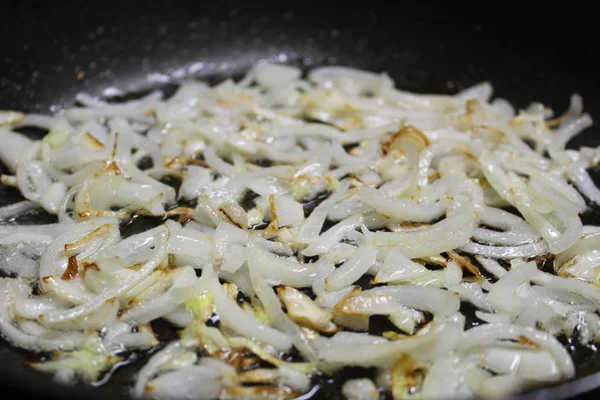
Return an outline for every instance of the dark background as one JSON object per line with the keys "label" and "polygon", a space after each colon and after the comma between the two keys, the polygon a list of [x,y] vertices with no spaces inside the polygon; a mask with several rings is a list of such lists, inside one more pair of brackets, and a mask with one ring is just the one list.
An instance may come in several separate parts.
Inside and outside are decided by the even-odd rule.
{"label": "dark background", "polygon": [[[322,64],[343,64],[378,71],[387,71],[400,88],[420,92],[453,92],[483,80],[491,81],[497,94],[522,107],[535,100],[542,100],[560,113],[567,107],[570,94],[576,92],[583,96],[586,108],[595,119],[600,119],[599,50],[596,34],[598,23],[594,8],[582,2],[532,4],[511,2],[360,2],[229,2],[175,1],[171,3],[98,1],[88,4],[23,1],[0,1],[0,108],[44,112],[71,104],[75,94],[81,90],[99,96],[107,86],[132,91],[163,85],[165,81],[189,77],[214,79],[239,74],[260,58],[267,58],[311,67]],[[0,341],[0,382],[3,399],[19,396],[78,398],[119,398],[122,386],[109,386],[93,391],[80,388],[67,390],[52,384],[49,378],[26,371],[22,364],[25,355]],[[537,392],[535,398],[563,397],[600,384],[600,378],[590,377],[579,385]],[[597,128],[593,128],[572,142],[572,146],[600,144]]]}

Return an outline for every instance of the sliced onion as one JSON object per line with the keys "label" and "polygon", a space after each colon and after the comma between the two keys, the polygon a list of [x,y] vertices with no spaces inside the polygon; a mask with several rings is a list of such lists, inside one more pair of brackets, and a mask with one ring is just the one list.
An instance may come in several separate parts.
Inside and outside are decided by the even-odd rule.
{"label": "sliced onion", "polygon": [[[210,287],[213,293],[215,306],[217,313],[220,317],[222,322],[240,334],[250,338],[254,338],[279,350],[288,350],[292,344],[290,339],[284,334],[254,319],[253,316],[242,310],[226,293],[219,283],[215,276],[210,284]],[[210,273],[208,268],[205,268],[206,273]]]}
{"label": "sliced onion", "polygon": [[441,217],[444,213],[444,209],[437,204],[414,204],[410,201],[386,198],[380,194],[377,190],[367,187],[363,187],[358,195],[363,202],[371,206],[386,217],[400,221],[429,222]]}
{"label": "sliced onion", "polygon": [[545,347],[550,353],[556,363],[562,377],[567,379],[575,375],[574,363],[568,353],[556,339],[546,333],[531,328],[493,324],[485,324],[468,330],[464,332],[460,348],[467,348],[473,346],[490,344],[502,339],[517,339],[518,341],[519,336],[524,336],[536,345]]}
{"label": "sliced onion", "polygon": [[449,323],[434,324],[426,334],[396,341],[381,341],[373,343],[361,343],[356,340],[346,344],[337,344],[333,343],[329,346],[319,350],[319,354],[324,363],[332,367],[344,365],[351,365],[364,367],[377,366],[381,367],[390,366],[394,363],[400,354],[406,353],[424,361],[443,353],[454,346],[461,335],[462,329],[457,322],[447,322]]}
{"label": "sliced onion", "polygon": [[386,248],[396,247],[401,250],[403,254],[410,258],[414,258],[438,254],[464,245],[473,234],[475,229],[475,220],[471,203],[462,198],[463,202],[458,204],[456,208],[446,219],[431,226],[413,231],[396,233],[378,232],[374,232],[373,244]]}
{"label": "sliced onion", "polygon": [[378,287],[364,291],[366,295],[387,294],[392,295],[400,304],[420,310],[428,311],[436,314],[447,315],[451,315],[457,312],[460,306],[460,297],[453,292],[431,287],[417,287],[405,285],[396,285],[392,286],[386,286]]}
{"label": "sliced onion", "polygon": [[325,278],[325,289],[328,291],[338,291],[350,285],[359,279],[371,266],[376,260],[376,249],[370,245],[360,246],[351,258]]}
{"label": "sliced onion", "polygon": [[306,256],[313,256],[325,253],[341,240],[344,236],[355,229],[362,224],[362,217],[359,215],[355,215],[340,222],[328,230],[322,235],[317,240],[302,251],[302,254]]}
{"label": "sliced onion", "polygon": [[489,246],[471,242],[467,243],[459,248],[468,253],[491,258],[504,259],[535,257],[544,254],[548,252],[548,246],[545,241],[537,241],[539,242],[514,246]]}

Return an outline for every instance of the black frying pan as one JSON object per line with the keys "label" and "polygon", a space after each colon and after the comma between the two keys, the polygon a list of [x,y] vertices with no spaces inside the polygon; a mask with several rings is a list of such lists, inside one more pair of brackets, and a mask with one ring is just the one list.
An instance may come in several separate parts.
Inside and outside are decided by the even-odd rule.
{"label": "black frying pan", "polygon": [[[400,88],[420,92],[453,92],[483,80],[491,80],[498,94],[522,107],[534,100],[540,100],[560,111],[566,108],[571,93],[580,92],[592,117],[600,120],[600,53],[595,42],[593,12],[575,4],[562,4],[554,11],[548,3],[542,6],[510,5],[503,2],[487,2],[462,4],[398,2],[393,5],[370,0],[354,7],[349,1],[334,4],[323,1],[243,3],[186,1],[163,4],[98,1],[86,6],[42,3],[23,0],[0,5],[0,108],[47,112],[55,106],[71,105],[75,94],[81,90],[100,96],[104,88],[115,87],[128,92],[136,92],[159,86],[168,87],[168,82],[187,77],[217,80],[227,76],[238,76],[254,62],[263,58],[311,67],[324,64],[343,64],[376,71],[387,71]],[[119,368],[110,384],[94,389],[82,386],[67,388],[53,384],[51,378],[27,370],[22,362],[32,356],[11,347],[0,339],[0,392],[3,399],[17,396],[72,399],[121,399],[139,364]],[[524,396],[531,399],[565,398],[587,392],[600,394],[600,355],[591,349],[580,349],[574,353],[579,372],[577,380],[552,388],[541,389]],[[339,398],[339,385],[323,380],[315,398]],[[600,144],[597,130],[592,129],[569,144],[574,147]],[[0,187],[0,205],[16,201],[18,193]]]}

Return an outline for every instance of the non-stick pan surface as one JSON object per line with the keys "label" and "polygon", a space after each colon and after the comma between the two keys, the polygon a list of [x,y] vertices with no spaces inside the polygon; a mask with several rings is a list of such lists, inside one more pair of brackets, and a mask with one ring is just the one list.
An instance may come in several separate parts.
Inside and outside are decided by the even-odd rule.
{"label": "non-stick pan surface", "polygon": [[[600,120],[600,52],[594,39],[597,22],[583,4],[561,4],[558,10],[549,5],[538,6],[500,2],[459,3],[442,1],[432,3],[396,1],[393,5],[371,1],[355,5],[350,2],[225,2],[177,1],[171,3],[98,1],[84,5],[22,1],[0,4],[0,108],[44,112],[70,104],[78,91],[86,91],[94,95],[111,94],[105,88],[114,88],[127,92],[144,90],[186,78],[216,79],[238,75],[259,59],[291,63],[309,68],[324,64],[343,64],[376,71],[387,71],[400,88],[420,92],[453,92],[482,80],[490,80],[498,94],[522,107],[534,100],[540,100],[559,111],[566,108],[570,94],[577,92],[583,96],[586,108],[596,120]],[[68,388],[53,384],[51,378],[27,370],[22,362],[31,356],[0,341],[0,396],[4,398],[121,399],[138,365],[119,368],[111,383],[95,389],[79,386]],[[525,396],[529,398],[565,398],[594,390],[600,383],[600,355],[588,349],[576,352],[580,373],[577,380],[552,388],[540,389]],[[572,141],[571,146],[598,146],[600,141],[597,128]],[[17,192],[0,188],[0,205],[17,201]],[[327,390],[318,391],[316,398],[336,398],[336,385],[329,385]]]}

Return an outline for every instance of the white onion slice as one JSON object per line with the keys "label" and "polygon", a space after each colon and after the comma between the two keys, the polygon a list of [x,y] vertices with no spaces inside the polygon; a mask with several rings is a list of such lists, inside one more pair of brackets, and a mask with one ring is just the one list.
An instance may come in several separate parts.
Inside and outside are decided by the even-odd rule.
{"label": "white onion slice", "polygon": [[395,247],[401,250],[403,254],[410,258],[414,258],[438,254],[464,245],[473,234],[475,229],[475,220],[472,204],[467,200],[462,198],[453,212],[445,219],[431,226],[413,231],[395,233],[379,232],[375,232],[373,238],[373,244],[386,248],[390,248]]}
{"label": "white onion slice", "polygon": [[[222,322],[239,333],[250,338],[254,338],[279,350],[288,350],[292,344],[290,339],[284,334],[254,319],[254,317],[241,309],[227,294],[221,286],[215,275],[211,280],[210,285],[214,298],[215,308]],[[205,273],[211,274],[210,267],[205,267]]]}
{"label": "white onion slice", "polygon": [[339,291],[357,281],[371,266],[376,260],[376,249],[371,245],[366,245],[360,247],[349,260],[335,270],[325,278],[325,289],[328,291]]}

